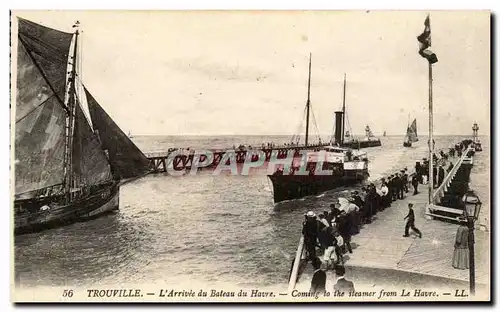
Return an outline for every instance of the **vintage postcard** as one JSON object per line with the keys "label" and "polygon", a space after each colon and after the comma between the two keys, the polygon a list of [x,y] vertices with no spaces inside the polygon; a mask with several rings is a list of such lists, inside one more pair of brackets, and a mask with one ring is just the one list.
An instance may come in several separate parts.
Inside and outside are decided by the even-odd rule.
{"label": "vintage postcard", "polygon": [[395,302],[490,301],[491,216],[490,209],[490,11],[372,11],[11,11],[11,148],[12,302]]}

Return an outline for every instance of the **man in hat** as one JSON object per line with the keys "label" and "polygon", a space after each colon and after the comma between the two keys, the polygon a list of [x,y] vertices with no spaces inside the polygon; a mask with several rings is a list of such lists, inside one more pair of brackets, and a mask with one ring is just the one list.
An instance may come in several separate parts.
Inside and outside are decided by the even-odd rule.
{"label": "man in hat", "polygon": [[404,191],[406,193],[408,193],[409,189],[408,185],[409,183],[407,171],[407,170],[406,166],[402,171],[402,176]]}
{"label": "man in hat", "polygon": [[403,176],[401,172],[396,174],[396,185],[397,199],[403,199],[404,197],[404,185]]}
{"label": "man in hat", "polygon": [[308,211],[305,215],[305,220],[303,224],[302,234],[304,235],[304,242],[308,254],[308,258],[312,260],[316,257],[316,248],[317,240],[319,232],[317,219],[316,218],[316,214],[312,211]]}
{"label": "man in hat", "polygon": [[351,194],[352,199],[353,197],[354,203],[354,204],[360,208],[363,207],[363,201],[360,196],[358,191],[353,191]]}
{"label": "man in hat", "polygon": [[426,159],[428,158],[423,158],[423,162],[422,173],[423,173],[422,182],[420,183],[425,184],[429,181],[430,181],[429,172],[429,160]]}
{"label": "man in hat", "polygon": [[394,175],[391,175],[389,187],[391,191],[392,195],[392,201],[396,201],[398,198],[398,192],[399,182],[397,176],[397,174],[392,174]]}
{"label": "man in hat", "polygon": [[355,234],[359,233],[359,228],[362,222],[362,220],[364,213],[364,202],[360,196],[358,191],[354,191],[352,194],[352,199],[353,197],[354,203],[358,208],[353,214],[353,222],[356,226],[357,227],[356,232]]}
{"label": "man in hat", "polygon": [[354,235],[359,233],[359,226],[360,226],[359,222],[360,218],[358,218],[358,216],[360,209],[358,205],[357,206],[356,201],[353,197],[349,197],[348,199],[349,203],[346,209],[346,217],[348,229],[348,231],[350,235]]}
{"label": "man in hat", "polygon": [[418,183],[423,183],[423,168],[420,163],[421,162],[416,162],[415,167],[415,174],[417,178]]}
{"label": "man in hat", "polygon": [[413,195],[419,194],[418,189],[419,182],[417,174],[415,174],[412,176],[412,180],[411,182],[413,186],[414,190]]}
{"label": "man in hat", "polygon": [[422,234],[415,226],[415,217],[413,209],[413,203],[408,203],[408,208],[409,210],[407,216],[403,219],[408,219],[405,226],[405,234],[402,236],[407,237],[409,237],[409,230],[410,228],[419,235],[419,238],[422,238]]}

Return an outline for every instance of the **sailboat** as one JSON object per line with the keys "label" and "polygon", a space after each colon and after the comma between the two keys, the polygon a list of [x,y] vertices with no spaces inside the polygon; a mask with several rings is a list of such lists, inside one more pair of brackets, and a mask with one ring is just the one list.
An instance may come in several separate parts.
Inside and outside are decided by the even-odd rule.
{"label": "sailboat", "polygon": [[[77,30],[72,34],[43,26],[18,17],[17,78],[14,82],[16,93],[15,105],[14,186],[14,234],[32,232],[94,218],[119,209],[120,181],[141,176],[149,172],[149,161],[97,102],[79,78],[78,31],[78,22],[73,26]],[[88,104],[89,116],[84,113],[84,101]]]}
{"label": "sailboat", "polygon": [[403,144],[404,147],[411,147],[413,143],[418,141],[417,129],[417,125],[416,120],[415,118],[412,123],[412,124],[407,126],[407,130]]}
{"label": "sailboat", "polygon": [[336,140],[333,144],[343,147],[356,149],[381,146],[381,141],[374,136],[368,124],[365,129],[365,139],[361,140],[355,138],[352,134],[345,130],[345,119],[347,114],[346,111],[346,75],[344,74],[343,96],[342,117],[342,121],[341,129],[342,133],[341,137]]}
{"label": "sailboat", "polygon": [[132,133],[131,135],[130,129],[128,132],[128,136],[129,138],[133,138]]}
{"label": "sailboat", "polygon": [[344,139],[346,142],[351,140],[351,136],[349,131],[346,131],[344,137]]}
{"label": "sailboat", "polygon": [[[349,148],[343,148],[338,146],[331,145],[321,148],[315,148],[315,152],[310,154],[306,155],[305,159],[294,160],[289,171],[284,168],[278,168],[273,174],[267,176],[271,181],[273,186],[274,202],[277,203],[286,200],[296,199],[326,191],[338,187],[358,184],[365,180],[369,176],[368,171],[368,161],[366,153],[353,150]],[[311,64],[311,56],[309,62],[308,94],[306,105],[306,113],[305,146],[308,146],[310,106]],[[336,120],[335,137],[340,139],[343,120],[343,112],[336,112]],[[331,174],[325,175],[316,174],[316,168],[318,164],[323,165],[322,170],[331,170]],[[300,172],[304,168],[309,172]]]}

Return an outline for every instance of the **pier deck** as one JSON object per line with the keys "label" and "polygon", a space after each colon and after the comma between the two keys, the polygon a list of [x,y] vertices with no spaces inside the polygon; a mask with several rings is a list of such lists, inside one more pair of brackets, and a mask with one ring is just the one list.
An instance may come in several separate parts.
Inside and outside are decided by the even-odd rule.
{"label": "pier deck", "polygon": [[[435,276],[464,281],[468,281],[470,271],[454,269],[451,263],[453,255],[455,238],[458,225],[437,220],[429,220],[424,216],[427,204],[427,193],[423,191],[416,195],[407,194],[406,198],[396,201],[388,208],[376,214],[374,222],[363,226],[359,234],[352,237],[353,250],[345,264],[346,267],[367,267],[383,269],[390,269]],[[488,232],[476,230],[475,234],[476,240],[476,283],[489,285],[489,257]],[[419,239],[415,234],[410,232],[410,237],[403,237],[405,222],[404,218],[408,211],[407,204],[413,202],[416,219],[416,227],[421,230],[423,237]]]}
{"label": "pier deck", "polygon": [[[367,288],[401,285],[413,287],[417,285],[440,285],[445,288],[461,287],[468,290],[469,270],[460,270],[453,268],[452,262],[456,232],[460,225],[429,218],[426,214],[426,209],[428,205],[428,185],[419,185],[419,194],[413,195],[412,187],[404,198],[393,202],[390,207],[377,213],[371,224],[363,225],[359,233],[352,237],[351,243],[354,253],[344,255],[345,266],[347,272],[346,277],[362,288]],[[484,289],[489,287],[490,273],[490,245],[489,232],[482,229],[489,228],[477,222],[475,233],[475,262],[476,284],[478,289]],[[410,202],[414,204],[413,208],[415,213],[415,226],[424,234],[421,239],[410,230],[410,237],[403,237],[405,224],[404,218],[408,212],[407,206]],[[309,263],[297,284],[296,288],[302,291],[309,289],[312,273]],[[327,271],[327,289],[331,289],[335,281],[335,276],[333,272]],[[482,207],[482,210],[489,210],[491,207]],[[451,161],[456,162],[457,157]],[[470,185],[473,190],[475,185]]]}

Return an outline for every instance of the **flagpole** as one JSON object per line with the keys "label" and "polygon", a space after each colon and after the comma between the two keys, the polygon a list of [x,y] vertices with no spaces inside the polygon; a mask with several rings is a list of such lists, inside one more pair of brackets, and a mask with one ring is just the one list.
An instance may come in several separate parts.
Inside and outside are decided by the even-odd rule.
{"label": "flagpole", "polygon": [[433,108],[432,83],[433,79],[432,74],[432,65],[430,61],[428,65],[429,75],[429,144],[429,173],[428,177],[429,177],[428,181],[429,189],[428,199],[429,205],[433,204],[433,195],[432,197],[433,189],[434,176],[433,173],[433,152],[434,148],[433,139]]}

